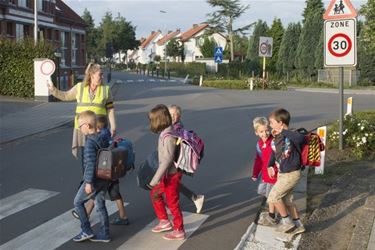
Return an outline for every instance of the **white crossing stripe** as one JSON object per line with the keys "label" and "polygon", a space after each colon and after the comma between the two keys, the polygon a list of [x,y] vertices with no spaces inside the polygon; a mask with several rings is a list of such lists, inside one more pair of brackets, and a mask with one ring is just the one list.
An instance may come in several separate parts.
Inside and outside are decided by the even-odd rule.
{"label": "white crossing stripe", "polygon": [[210,215],[196,214],[187,212],[183,212],[183,217],[186,236],[185,240],[168,241],[162,238],[165,233],[154,233],[150,231],[159,221],[156,219],[128,240],[122,245],[117,249],[122,250],[128,249],[137,250],[152,250],[156,249],[171,250],[175,250],[179,248],[186,240],[190,236],[200,227],[209,216]]}
{"label": "white crossing stripe", "polygon": [[153,79],[148,80],[151,82],[155,82],[155,80]]}
{"label": "white crossing stripe", "polygon": [[0,200],[0,220],[8,216],[16,213],[27,208],[32,206],[59,194],[60,193],[52,191],[37,189],[30,188],[23,191],[5,198]]}
{"label": "white crossing stripe", "polygon": [[[54,249],[60,246],[68,241],[81,231],[80,226],[80,222],[72,216],[71,211],[73,210],[70,210],[29,231],[11,240],[0,246],[0,250],[6,250],[10,249],[25,250],[36,249],[41,250]],[[115,202],[106,201],[106,205],[109,216],[117,211],[117,207]],[[90,217],[91,225],[93,226],[99,222],[99,215],[95,210]],[[129,203],[125,203],[126,207]]]}
{"label": "white crossing stripe", "polygon": [[139,79],[138,82],[144,82],[144,79]]}
{"label": "white crossing stripe", "polygon": [[165,80],[161,79],[160,82],[165,82]]}
{"label": "white crossing stripe", "polygon": [[170,82],[177,82],[175,81],[177,80],[174,79],[170,80]]}
{"label": "white crossing stripe", "polygon": [[127,82],[134,82],[134,80],[127,80]]}

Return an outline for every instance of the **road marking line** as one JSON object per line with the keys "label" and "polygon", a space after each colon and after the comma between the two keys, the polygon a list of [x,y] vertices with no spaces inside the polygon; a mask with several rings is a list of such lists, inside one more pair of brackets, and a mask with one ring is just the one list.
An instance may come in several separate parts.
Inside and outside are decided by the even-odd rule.
{"label": "road marking line", "polygon": [[134,80],[127,80],[127,82],[134,82]]}
{"label": "road marking line", "polygon": [[138,82],[144,82],[144,80],[143,79],[139,79]]}
{"label": "road marking line", "polygon": [[159,80],[161,82],[165,82],[167,80],[161,80],[163,79]]}
{"label": "road marking line", "polygon": [[175,82],[177,81],[173,79],[171,80],[169,81],[171,82]]}
{"label": "road marking line", "polygon": [[[0,246],[0,250],[13,249],[26,249],[24,250],[35,249],[41,250],[48,249],[54,249],[60,246],[73,238],[77,234],[80,232],[80,221],[72,217],[71,210],[66,212],[27,232],[7,242]],[[115,202],[106,201],[106,205],[109,216],[117,211],[117,207]],[[99,222],[99,214],[94,210],[92,216],[90,217],[91,225],[93,226]],[[129,203],[125,203],[126,207]]]}
{"label": "road marking line", "polygon": [[171,250],[175,250],[179,248],[186,240],[189,237],[200,227],[209,216],[209,215],[198,214],[186,212],[183,212],[184,225],[186,234],[185,240],[171,241],[165,240],[161,237],[165,234],[163,233],[152,233],[151,230],[159,221],[156,219],[128,240],[122,245],[117,249],[121,250],[125,249],[140,250],[152,250],[156,249]]}
{"label": "road marking line", "polygon": [[16,213],[29,207],[30,207],[59,194],[60,193],[52,191],[37,189],[30,188],[23,191],[5,198],[0,200],[0,220],[6,217]]}
{"label": "road marking line", "polygon": [[151,82],[155,82],[155,80],[153,79],[148,80]]}

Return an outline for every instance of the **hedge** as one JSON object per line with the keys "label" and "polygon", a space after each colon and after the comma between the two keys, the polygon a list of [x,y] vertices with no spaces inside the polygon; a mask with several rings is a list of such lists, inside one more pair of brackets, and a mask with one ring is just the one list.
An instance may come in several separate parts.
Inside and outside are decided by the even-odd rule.
{"label": "hedge", "polygon": [[1,71],[0,78],[0,94],[3,95],[23,97],[34,97],[34,65],[33,58],[49,58],[54,59],[53,54],[53,48],[49,43],[40,42],[34,47],[34,41],[29,39],[25,40],[15,41],[4,39],[0,39],[0,67]]}
{"label": "hedge", "polygon": [[[198,63],[194,62],[184,63],[171,62],[167,64],[167,68],[171,71],[171,74],[176,76],[185,77],[188,73],[191,77],[201,75],[205,75],[206,71],[206,64],[204,63]],[[163,64],[162,62],[161,65]]]}
{"label": "hedge", "polygon": [[248,89],[248,83],[245,81],[247,80],[207,80],[203,81],[203,86],[208,87],[220,88],[227,89]]}

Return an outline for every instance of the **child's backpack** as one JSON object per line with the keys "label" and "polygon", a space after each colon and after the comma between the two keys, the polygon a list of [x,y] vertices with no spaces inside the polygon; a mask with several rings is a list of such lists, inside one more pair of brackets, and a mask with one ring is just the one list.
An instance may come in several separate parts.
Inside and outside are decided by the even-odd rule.
{"label": "child's backpack", "polygon": [[183,128],[179,128],[181,129],[170,131],[171,132],[166,132],[162,135],[164,139],[167,136],[171,136],[177,138],[176,144],[179,145],[178,155],[175,159],[174,164],[177,168],[182,170],[186,174],[190,174],[190,175],[194,174],[198,167],[200,162],[204,156],[204,142],[194,131],[190,131]]}
{"label": "child's backpack", "polygon": [[132,144],[129,140],[123,139],[115,139],[108,148],[103,148],[99,149],[97,156],[96,177],[101,179],[108,180],[116,180],[124,176],[130,170],[134,169],[134,154]]}
{"label": "child's backpack", "polygon": [[319,136],[315,133],[309,132],[304,128],[301,128],[296,131],[306,136],[305,137],[305,142],[302,147],[301,154],[301,165],[304,166],[311,166],[313,167],[320,166],[321,162],[321,156],[320,151],[324,151],[325,147],[324,143],[321,140]]}

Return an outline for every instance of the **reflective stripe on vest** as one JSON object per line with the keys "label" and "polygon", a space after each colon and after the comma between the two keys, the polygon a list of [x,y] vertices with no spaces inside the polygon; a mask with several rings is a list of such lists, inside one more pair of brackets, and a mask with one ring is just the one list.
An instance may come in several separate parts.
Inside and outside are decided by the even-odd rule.
{"label": "reflective stripe on vest", "polygon": [[75,121],[75,128],[78,129],[78,114],[84,111],[88,110],[92,111],[96,114],[98,115],[102,115],[106,116],[107,114],[106,104],[109,93],[109,86],[105,85],[99,85],[96,90],[95,97],[92,101],[92,103],[90,99],[89,88],[88,84],[86,87],[84,83],[78,83],[76,97],[77,101]]}

